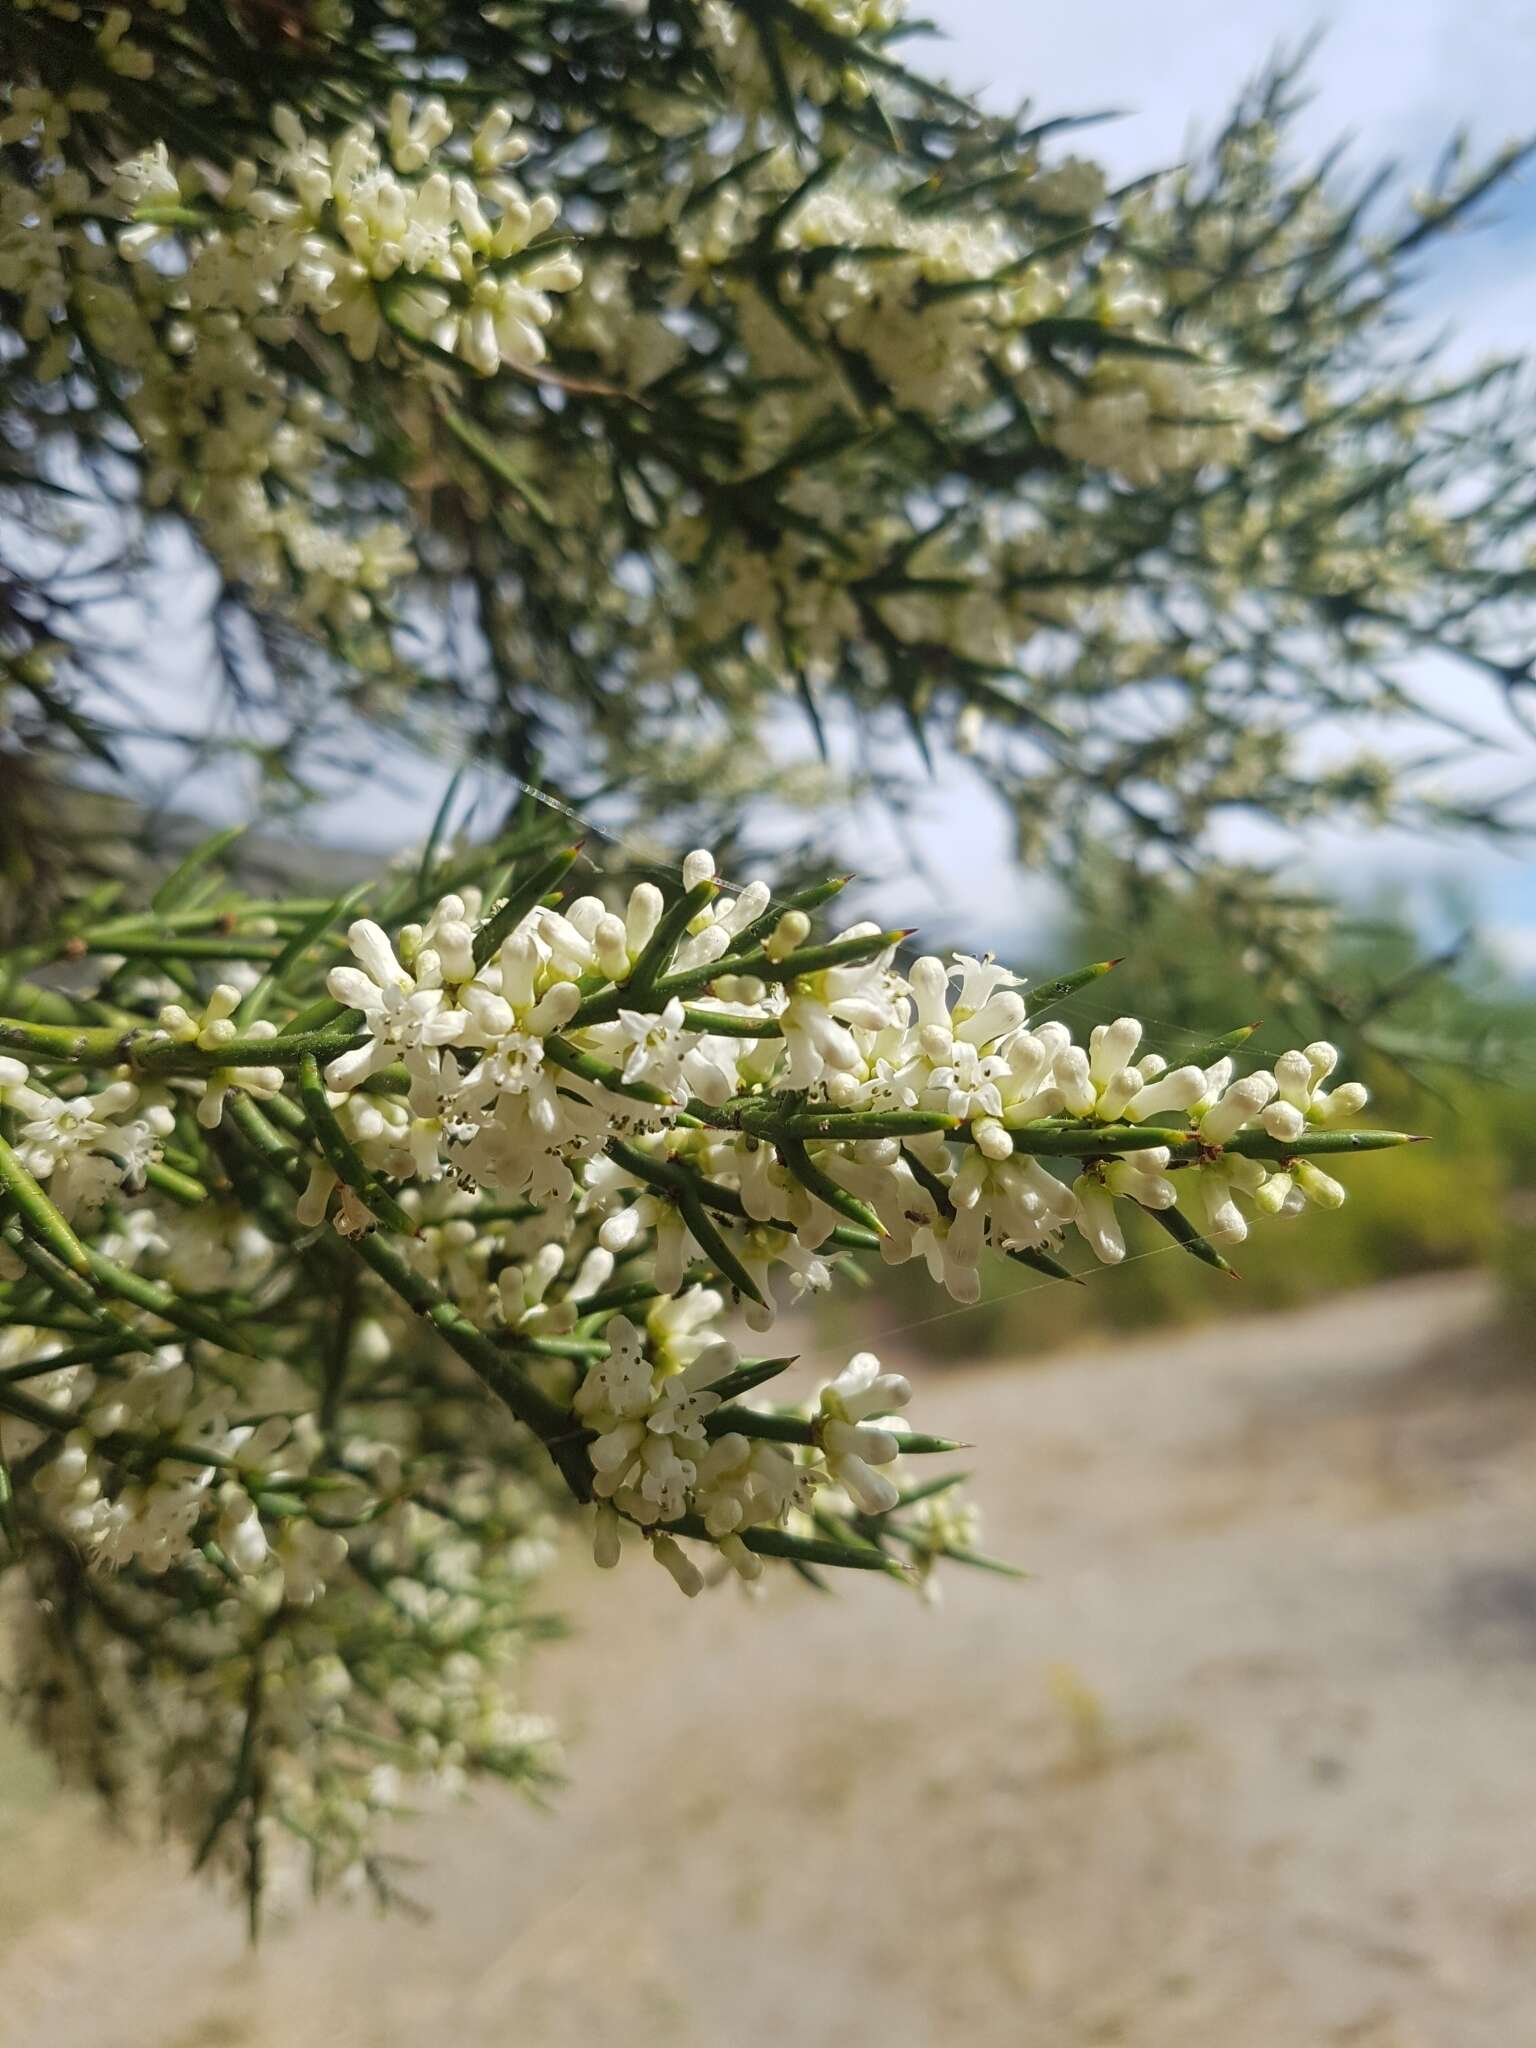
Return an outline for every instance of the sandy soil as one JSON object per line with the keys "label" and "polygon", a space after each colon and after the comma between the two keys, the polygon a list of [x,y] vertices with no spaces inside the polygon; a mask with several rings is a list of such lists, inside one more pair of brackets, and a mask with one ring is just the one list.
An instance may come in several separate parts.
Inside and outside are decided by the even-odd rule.
{"label": "sandy soil", "polygon": [[1303,1314],[1069,1358],[1040,1369],[949,1372],[922,1389],[923,1413],[975,1442],[991,1544],[1037,1573],[1028,1584],[956,1575],[937,1614],[878,1583],[823,1601],[793,1585],[761,1604],[724,1592],[686,1608],[659,1572],[571,1575],[581,1638],[543,1663],[543,1693],[575,1726],[572,1784],[552,1817],[494,1799],[414,1830],[426,1923],[327,1908],[247,1956],[236,1918],[161,1860],[101,1842],[65,1802],[0,1837],[0,2037],[8,2048],[661,2048],[918,2048],[963,2041],[975,2048],[1517,2048],[1536,2039],[1536,1357],[1527,1338],[1490,1339],[1487,1290],[1469,1279],[1405,1284]]}

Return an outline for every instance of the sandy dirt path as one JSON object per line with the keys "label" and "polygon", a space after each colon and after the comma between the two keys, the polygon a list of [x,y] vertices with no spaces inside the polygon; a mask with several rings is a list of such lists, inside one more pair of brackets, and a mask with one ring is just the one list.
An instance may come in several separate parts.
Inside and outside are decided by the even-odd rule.
{"label": "sandy dirt path", "polygon": [[822,1601],[792,1585],[755,1604],[728,1590],[687,1607],[641,1559],[611,1578],[569,1575],[580,1639],[544,1659],[538,1686],[572,1728],[572,1783],[551,1817],[496,1799],[412,1830],[427,1924],[327,1908],[245,1955],[236,1918],[161,1860],[99,1843],[76,1813],[56,1810],[6,1847],[12,1931],[0,1924],[0,2037],[8,2048],[870,2048],[1078,2048],[1523,2048],[1536,2034],[1536,1347],[1517,1336],[1491,1340],[1484,1283],[1458,1278],[1402,1284],[1305,1313],[1069,1357],[1043,1368],[934,1374],[920,1392],[924,1416],[975,1443],[990,1544],[1035,1571],[1028,1584],[957,1574],[936,1614],[879,1583]]}

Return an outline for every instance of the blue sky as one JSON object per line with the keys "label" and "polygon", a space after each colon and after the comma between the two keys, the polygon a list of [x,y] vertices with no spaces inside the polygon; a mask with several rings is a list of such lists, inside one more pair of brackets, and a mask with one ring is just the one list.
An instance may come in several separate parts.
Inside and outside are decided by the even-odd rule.
{"label": "blue sky", "polygon": [[[1536,0],[1336,0],[1324,9],[1308,0],[1084,0],[1070,7],[1009,0],[911,0],[938,23],[948,41],[913,46],[925,65],[1005,106],[1029,96],[1045,113],[1120,108],[1123,116],[1084,132],[1080,146],[1122,178],[1178,161],[1193,130],[1214,128],[1240,85],[1280,45],[1293,46],[1326,19],[1327,32],[1311,66],[1315,95],[1302,120],[1303,143],[1317,148],[1352,133],[1361,167],[1394,157],[1410,180],[1431,163],[1449,132],[1464,123],[1484,150],[1536,124]],[[891,878],[875,895],[879,912],[937,926],[996,885],[1015,917],[1050,916],[1051,892],[1008,873],[1010,833],[964,769],[949,767],[911,807],[927,879],[905,873],[901,844],[883,811],[863,806],[846,825],[850,864]],[[1429,843],[1406,834],[1364,835],[1330,831],[1309,838],[1301,856],[1305,871],[1365,897],[1389,878],[1419,905],[1427,933],[1442,923],[1436,909],[1448,877],[1457,880],[1510,965],[1536,980],[1536,867],[1486,849]],[[1427,329],[1454,321],[1458,356],[1528,349],[1536,332],[1536,176],[1536,169],[1501,201],[1496,219],[1440,251],[1417,294]],[[372,785],[325,807],[325,836],[393,853],[427,828],[448,772],[387,744],[374,750],[399,794]],[[1536,766],[1536,752],[1478,691],[1476,709]],[[1244,854],[1282,853],[1282,843],[1248,831],[1239,842]],[[161,678],[145,690],[166,717],[168,684]],[[203,785],[204,802],[214,806],[229,791]],[[1444,686],[1464,693],[1475,687],[1459,677]]]}

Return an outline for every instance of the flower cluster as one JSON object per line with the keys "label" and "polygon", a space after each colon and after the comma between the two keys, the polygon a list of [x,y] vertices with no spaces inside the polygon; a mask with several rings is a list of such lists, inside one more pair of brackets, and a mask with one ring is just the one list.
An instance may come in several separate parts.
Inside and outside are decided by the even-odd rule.
{"label": "flower cluster", "polygon": [[[330,993],[360,1017],[359,1040],[327,1066],[325,1078],[369,1171],[391,1181],[445,1181],[506,1197],[565,1200],[601,1217],[601,1248],[620,1256],[647,1238],[670,1293],[694,1259],[709,1256],[669,1178],[677,1171],[730,1193],[715,1222],[731,1279],[757,1328],[771,1323],[774,1279],[798,1293],[830,1278],[820,1252],[845,1217],[867,1221],[887,1262],[921,1256],[960,1300],[974,1299],[982,1249],[1055,1253],[1076,1227],[1103,1261],[1125,1256],[1115,1198],[1164,1211],[1184,1193],[1198,1225],[1218,1241],[1238,1241],[1247,1228],[1234,1191],[1274,1214],[1330,1201],[1333,1183],[1315,1167],[1280,1165],[1286,1143],[1358,1112],[1366,1098],[1358,1085],[1322,1091],[1338,1055],[1324,1043],[1281,1056],[1274,1071],[1236,1074],[1231,1056],[1171,1069],[1131,1018],[1096,1027],[1084,1049],[1058,1019],[1034,1024],[1018,977],[992,959],[920,957],[904,975],[895,969],[893,936],[856,923],[831,938],[832,964],[795,972],[810,931],[805,912],[773,909],[761,887],[716,896],[713,858],[701,851],[683,869],[694,895],[711,897],[676,931],[666,975],[638,974],[663,912],[660,891],[642,882],[620,914],[595,895],[529,910],[477,967],[473,903],[454,895],[392,941],[375,922],[357,921],[348,938],[358,965],[331,970]],[[1070,1156],[1072,1131],[1093,1136],[1101,1157],[1070,1185],[1034,1156],[1047,1136],[1053,1156]],[[306,1220],[316,1220],[341,1177],[322,1163],[306,1197]],[[357,1103],[357,1090],[398,1062],[404,1092]],[[683,979],[711,988],[721,1005],[702,1014],[668,986]],[[1227,1151],[1243,1132],[1273,1142],[1269,1157]],[[343,1228],[367,1227],[366,1200],[338,1212]],[[1096,1135],[1131,1128],[1123,1149]]]}
{"label": "flower cluster", "polygon": [[[16,1126],[15,1158],[23,1171],[37,1182],[46,1184],[53,1207],[68,1221],[93,1215],[117,1190],[143,1188],[144,1173],[174,1121],[162,1106],[141,1106],[139,1088],[127,1079],[115,1080],[94,1093],[75,1092],[63,1097],[34,1086],[24,1062],[0,1055],[0,1108],[10,1112]],[[141,1115],[126,1115],[138,1105]]]}
{"label": "flower cluster", "polygon": [[[560,1502],[580,1510],[600,1566],[645,1548],[689,1596],[721,1576],[755,1583],[770,1565],[879,1571],[932,1594],[942,1559],[983,1565],[976,1514],[954,1485],[913,1468],[957,1447],[908,1421],[914,1388],[867,1351],[789,1400],[774,1396],[792,1358],[745,1355],[735,1315],[760,1332],[853,1259],[921,1260],[959,1302],[975,1301],[988,1249],[1053,1275],[1077,1241],[1111,1264],[1125,1255],[1127,1215],[1146,1212],[1210,1263],[1260,1215],[1343,1199],[1317,1156],[1401,1141],[1348,1126],[1365,1099],[1321,1042],[1240,1073],[1232,1056],[1246,1034],[1171,1068],[1129,1017],[1095,1027],[1081,1046],[1049,1009],[1104,966],[1034,991],[992,957],[897,959],[906,935],[857,921],[823,936],[813,918],[842,879],[776,901],[767,884],[724,885],[708,851],[690,853],[671,883],[567,893],[576,850],[544,843],[505,866],[489,855],[441,893],[398,882],[340,934],[306,905],[151,909],[60,938],[60,954],[103,961],[103,995],[45,999],[73,1021],[1,1020],[0,1180],[0,1532],[36,1585],[39,1722],[70,1768],[115,1784],[123,1743],[103,1760],[100,1701],[155,1754],[166,1671],[185,1692],[186,1761],[166,1765],[163,1810],[240,1862],[221,1813],[277,1813],[326,1875],[370,1876],[371,1832],[410,1777],[448,1788],[471,1769],[537,1778],[549,1740],[498,1701]],[[183,993],[124,967],[157,956]],[[219,980],[225,948],[266,968]],[[240,1774],[254,1744],[266,1759],[259,1788]]]}
{"label": "flower cluster", "polygon": [[287,105],[273,110],[273,134],[223,168],[158,141],[122,159],[101,186],[68,157],[75,117],[106,110],[98,95],[72,93],[64,104],[24,86],[14,91],[0,134],[35,153],[35,174],[25,184],[0,180],[0,286],[20,298],[19,329],[35,347],[30,369],[44,385],[88,369],[115,377],[118,403],[142,442],[147,502],[175,506],[192,518],[230,579],[283,606],[301,623],[345,636],[374,621],[389,590],[416,562],[402,522],[339,516],[336,471],[352,435],[346,378],[303,337],[336,336],[355,364],[386,355],[394,371],[419,373],[440,356],[487,377],[508,364],[527,371],[542,361],[553,300],[580,276],[563,243],[549,239],[557,202],[525,195],[510,172],[526,148],[506,107],[493,103],[471,130],[458,130],[441,98],[395,92],[377,118],[318,135]]}
{"label": "flower cluster", "polygon": [[[337,1026],[306,1090],[317,1145],[306,1166],[296,1221],[362,1241],[381,1228],[404,1234],[413,1266],[518,1345],[558,1344],[578,1330],[600,1351],[570,1395],[601,1511],[599,1552],[612,1559],[618,1518],[645,1530],[697,1523],[740,1570],[760,1569],[742,1534],[804,1516],[816,1486],[831,1479],[868,1515],[893,1508],[898,1491],[880,1469],[897,1456],[901,1437],[869,1420],[904,1404],[910,1390],[866,1360],[833,1385],[798,1449],[751,1440],[751,1413],[723,1396],[741,1362],[712,1325],[730,1299],[755,1329],[771,1328],[779,1304],[830,1284],[835,1259],[862,1245],[890,1263],[919,1258],[958,1301],[976,1300],[985,1249],[1053,1263],[1075,1232],[1104,1263],[1125,1257],[1124,1205],[1164,1215],[1180,1202],[1209,1245],[1237,1242],[1248,1228],[1240,1197],[1271,1216],[1344,1198],[1303,1146],[1364,1106],[1359,1086],[1324,1089],[1337,1055],[1321,1043],[1239,1076],[1229,1055],[1171,1069],[1129,1017],[1096,1027],[1081,1047],[1058,1019],[1036,1019],[1020,979],[993,959],[921,957],[899,972],[893,935],[856,923],[815,945],[806,911],[774,904],[764,884],[727,891],[704,850],[684,862],[678,898],[641,881],[618,909],[596,894],[527,906],[449,893],[418,923],[353,922],[327,989],[355,1028]],[[235,1562],[263,1563],[250,1497],[213,1478],[298,1437],[230,1434],[224,1407],[166,1408],[190,1389],[157,1366],[145,1385],[159,1423],[213,1453],[206,1467],[108,1499],[92,1458],[92,1441],[131,1426],[115,1394],[104,1426],[93,1408],[71,1403],[72,1434],[50,1471],[66,1526],[102,1553],[173,1557],[217,1499],[222,1548]],[[162,1107],[127,1135],[108,1121],[135,1102],[135,1082],[50,1104],[9,1061],[6,1098],[20,1114],[18,1161],[59,1193],[66,1218],[143,1171],[173,1113]],[[279,1034],[265,1019],[239,1040],[236,988],[220,984],[200,1013],[165,1007],[138,1058],[170,1094],[196,1097],[196,1124],[217,1131],[233,1098],[271,1102],[284,1086]],[[655,1340],[622,1313],[590,1318],[642,1259],[668,1319]],[[486,1203],[528,1206],[545,1231],[528,1246],[485,1240],[475,1221]],[[198,1073],[176,1073],[180,1050],[205,1057]],[[269,1490],[291,1485],[286,1468],[266,1474]]]}

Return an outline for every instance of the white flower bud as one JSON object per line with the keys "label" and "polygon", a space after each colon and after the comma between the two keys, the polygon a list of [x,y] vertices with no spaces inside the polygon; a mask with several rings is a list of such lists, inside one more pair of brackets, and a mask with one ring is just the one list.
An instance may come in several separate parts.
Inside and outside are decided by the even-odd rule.
{"label": "white flower bud", "polygon": [[438,955],[444,981],[458,983],[469,980],[475,971],[473,956],[473,930],[464,920],[453,920],[438,926],[435,936],[435,948]]}
{"label": "white flower bud", "polygon": [[1276,1084],[1273,1075],[1256,1072],[1235,1082],[1225,1090],[1218,1102],[1201,1117],[1199,1130],[1202,1141],[1214,1145],[1223,1145],[1267,1106],[1275,1091]]}
{"label": "white flower bud", "polygon": [[873,1516],[889,1512],[899,1504],[900,1494],[896,1486],[882,1474],[873,1471],[865,1460],[850,1452],[828,1460],[831,1471],[862,1512]]}
{"label": "white flower bud", "polygon": [[1317,1121],[1325,1126],[1330,1126],[1359,1114],[1369,1100],[1368,1091],[1361,1083],[1348,1082],[1328,1092],[1319,1092],[1313,1096],[1312,1113]]}
{"label": "white flower bud", "polygon": [[1086,1172],[1074,1182],[1072,1191],[1075,1198],[1077,1226],[1100,1262],[1114,1265],[1124,1260],[1126,1247],[1110,1191],[1098,1175]]}
{"label": "white flower bud", "polygon": [[[1206,1076],[1199,1067],[1185,1066],[1155,1076],[1144,1083],[1127,1104],[1123,1115],[1127,1121],[1136,1122],[1161,1112],[1190,1110],[1206,1092]],[[1139,1069],[1144,1075],[1150,1062],[1142,1061]]]}
{"label": "white flower bud", "polygon": [[636,885],[630,896],[625,918],[626,945],[631,958],[643,951],[653,934],[665,907],[661,890],[653,883],[643,882]]}
{"label": "white flower bud", "polygon": [[1254,1196],[1255,1204],[1264,1215],[1277,1216],[1285,1212],[1294,1186],[1292,1176],[1288,1171],[1269,1174]]}
{"label": "white flower bud", "polygon": [[764,1568],[762,1558],[747,1547],[740,1537],[734,1534],[727,1534],[719,1540],[718,1547],[722,1555],[742,1579],[749,1584],[761,1578]]}
{"label": "white flower bud", "polygon": [[1328,1209],[1338,1209],[1346,1201],[1346,1191],[1340,1183],[1318,1167],[1309,1159],[1298,1159],[1290,1169],[1295,1184],[1307,1200],[1317,1206]]}
{"label": "white flower bud", "polygon": [[1259,1119],[1268,1135],[1282,1142],[1291,1142],[1301,1136],[1307,1125],[1305,1113],[1291,1102],[1277,1099],[1267,1106]]}
{"label": "white flower bud", "polygon": [[1312,1065],[1304,1052],[1292,1050],[1284,1053],[1276,1060],[1274,1071],[1279,1095],[1286,1102],[1304,1111],[1312,1094],[1314,1083]]}
{"label": "white flower bud", "polygon": [[1332,1073],[1338,1064],[1339,1055],[1336,1047],[1328,1041],[1318,1041],[1308,1045],[1304,1050],[1304,1056],[1309,1064],[1314,1088]]}
{"label": "white flower bud", "polygon": [[1159,1210],[1174,1207],[1177,1197],[1176,1183],[1152,1163],[1160,1158],[1162,1166],[1167,1164],[1167,1155],[1162,1147],[1151,1152],[1109,1162],[1103,1170],[1104,1183],[1112,1193],[1131,1199],[1144,1207]]}
{"label": "white flower bud", "polygon": [[268,1542],[254,1504],[239,1487],[227,1488],[217,1526],[218,1541],[236,1570],[244,1574],[255,1573],[265,1563],[268,1553]]}
{"label": "white flower bud", "polygon": [[702,1575],[674,1538],[659,1533],[652,1540],[653,1556],[668,1572],[686,1597],[694,1598],[703,1590],[704,1582]]}
{"label": "white flower bud", "polygon": [[1142,1088],[1141,1076],[1135,1068],[1127,1066],[1113,1075],[1103,1084],[1097,1107],[1099,1116],[1107,1121],[1119,1121]]}
{"label": "white flower bud", "polygon": [[614,915],[605,915],[599,921],[593,935],[593,945],[599,969],[611,980],[620,980],[628,974],[630,964],[626,926],[624,921]]}
{"label": "white flower bud", "polygon": [[632,1205],[618,1211],[603,1222],[599,1234],[600,1247],[616,1258],[624,1255],[642,1236],[646,1227],[646,1220],[638,1205]]}
{"label": "white flower bud", "polygon": [[1096,1026],[1090,1034],[1090,1063],[1092,1078],[1102,1088],[1111,1078],[1130,1065],[1142,1036],[1142,1024],[1134,1018],[1122,1017],[1111,1024]]}
{"label": "white flower bud", "polygon": [[599,1502],[595,1513],[593,1551],[594,1561],[601,1569],[612,1569],[618,1565],[621,1555],[620,1518],[616,1510],[608,1503]]}
{"label": "white flower bud", "polygon": [[764,947],[767,958],[777,964],[784,960],[806,941],[811,929],[810,918],[801,910],[787,910],[780,918]]}
{"label": "white flower bud", "polygon": [[1054,1073],[1055,1084],[1060,1091],[1068,1114],[1078,1117],[1092,1116],[1097,1108],[1097,1095],[1092,1083],[1088,1055],[1074,1045],[1061,1054],[1055,1062]]}
{"label": "white flower bud", "polygon": [[1014,1139],[1000,1122],[990,1118],[973,1119],[971,1127],[972,1138],[978,1148],[988,1159],[999,1161],[1011,1157],[1014,1150]]}

